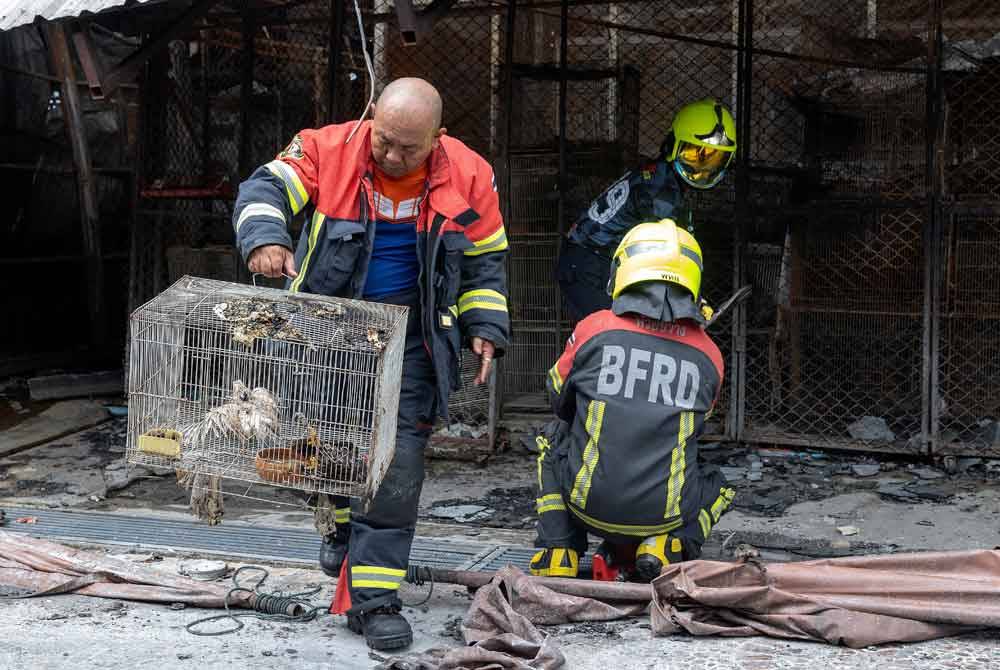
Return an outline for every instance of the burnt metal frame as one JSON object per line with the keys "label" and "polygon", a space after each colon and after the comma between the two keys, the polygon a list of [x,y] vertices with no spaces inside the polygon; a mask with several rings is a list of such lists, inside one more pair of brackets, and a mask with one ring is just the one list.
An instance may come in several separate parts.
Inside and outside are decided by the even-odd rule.
{"label": "burnt metal frame", "polygon": [[939,433],[938,398],[939,394],[941,293],[944,285],[941,265],[934,260],[942,257],[942,208],[941,197],[943,186],[940,162],[944,140],[943,89],[941,83],[943,36],[942,38],[943,0],[928,0],[929,17],[928,34],[927,108],[926,158],[927,218],[925,225],[925,264],[923,369],[922,418],[922,437],[928,453],[934,453],[938,443]]}

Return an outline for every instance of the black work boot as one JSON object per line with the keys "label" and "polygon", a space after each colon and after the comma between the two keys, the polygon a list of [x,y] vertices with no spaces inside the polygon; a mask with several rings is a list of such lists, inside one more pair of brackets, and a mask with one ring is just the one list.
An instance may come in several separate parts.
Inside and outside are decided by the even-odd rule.
{"label": "black work boot", "polygon": [[339,577],[341,566],[347,555],[350,536],[350,525],[338,526],[336,531],[324,537],[321,544],[319,555],[319,564],[323,572],[329,577]]}
{"label": "black work boot", "polygon": [[400,613],[400,607],[393,605],[387,605],[356,614],[348,613],[348,627],[353,632],[364,635],[366,643],[369,647],[375,650],[385,651],[399,649],[409,646],[412,642],[412,631],[410,625]]}

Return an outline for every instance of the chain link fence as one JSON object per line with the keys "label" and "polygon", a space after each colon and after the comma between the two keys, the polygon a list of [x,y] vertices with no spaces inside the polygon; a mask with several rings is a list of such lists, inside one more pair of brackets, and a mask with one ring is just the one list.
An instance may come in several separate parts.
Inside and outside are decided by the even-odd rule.
{"label": "chain link fence", "polygon": [[748,39],[751,45],[747,170],[749,218],[744,256],[757,296],[744,313],[746,324],[744,370],[746,385],[739,435],[744,439],[798,446],[822,446],[919,453],[926,449],[926,305],[928,205],[924,200],[927,171],[927,10],[887,16],[887,3],[848,0],[780,8],[776,2],[753,1]]}
{"label": "chain link fence", "polygon": [[1000,93],[1000,6],[987,0],[969,0],[944,3],[941,21],[943,40],[935,98],[939,111],[935,150],[939,157],[939,182],[935,184],[939,197],[931,266],[934,285],[932,324],[931,445],[935,453],[946,454],[1000,456],[1000,380],[996,375],[1000,352],[996,322],[1000,315],[1000,283],[997,272],[1000,255],[1000,118],[994,113]]}
{"label": "chain link fence", "polygon": [[[352,1],[277,3],[250,13],[219,12],[151,68],[148,83],[165,103],[147,105],[142,210],[146,215],[136,235],[134,268],[154,279],[133,277],[137,300],[187,266],[239,277],[240,259],[210,250],[232,244],[228,222],[233,189],[251,168],[272,158],[299,128],[359,118],[373,89],[401,76],[424,76],[442,91],[447,129],[495,165],[510,243],[509,280],[513,341],[493,386],[468,387],[453,399],[456,425],[438,431],[447,438],[494,431],[497,406],[541,408],[545,376],[574,326],[562,304],[554,273],[561,235],[596,196],[628,170],[657,155],[676,109],[694,99],[715,96],[735,111],[740,135],[737,165],[717,188],[689,196],[691,225],[705,252],[705,298],[717,305],[742,284],[753,285],[752,299],[725,317],[712,331],[727,360],[726,384],[708,432],[718,439],[909,453],[1000,454],[996,320],[1000,310],[1000,132],[1000,6],[987,0],[834,0],[794,3],[777,0],[662,0],[617,2],[460,0],[407,47],[393,0],[363,0],[360,32]],[[375,82],[369,82],[363,47],[371,58]],[[467,359],[462,376],[470,380],[475,366]],[[415,11],[434,7],[418,0]]]}

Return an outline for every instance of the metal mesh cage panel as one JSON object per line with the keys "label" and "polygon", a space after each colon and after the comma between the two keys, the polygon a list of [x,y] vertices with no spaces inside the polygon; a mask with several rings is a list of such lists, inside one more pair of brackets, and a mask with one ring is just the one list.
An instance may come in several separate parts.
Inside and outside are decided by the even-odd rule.
{"label": "metal mesh cage panel", "polygon": [[178,470],[255,484],[268,484],[316,492],[371,498],[391,460],[394,445],[407,308],[301,294],[189,277],[183,278],[133,314],[130,326],[129,422],[127,457],[129,463],[172,467]]}
{"label": "metal mesh cage panel", "polygon": [[812,212],[790,226],[783,244],[753,244],[749,250],[749,270],[758,292],[750,306],[747,339],[746,436],[751,439],[803,445],[872,448],[890,451],[918,451],[922,448],[923,356],[924,215],[920,210]]}
{"label": "metal mesh cage panel", "polygon": [[1000,373],[997,362],[1000,358],[1000,342],[996,330],[996,320],[1000,312],[1000,282],[997,278],[996,262],[1000,251],[1000,207],[992,213],[955,213],[947,217],[941,254],[942,265],[941,306],[937,329],[940,343],[937,393],[932,406],[937,438],[935,449],[938,453],[983,454],[1000,454]]}

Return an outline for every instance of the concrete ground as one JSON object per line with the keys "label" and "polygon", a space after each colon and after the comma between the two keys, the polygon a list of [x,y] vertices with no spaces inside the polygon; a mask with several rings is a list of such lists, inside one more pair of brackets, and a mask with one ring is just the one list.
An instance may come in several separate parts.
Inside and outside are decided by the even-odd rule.
{"label": "concrete ground", "polygon": [[[206,670],[238,668],[369,670],[378,667],[385,656],[370,652],[360,637],[348,632],[343,618],[326,615],[308,623],[278,623],[243,617],[244,628],[236,633],[214,637],[195,636],[184,629],[187,625],[216,611],[182,609],[69,595],[3,603],[0,621],[0,667],[10,670],[86,669],[121,670],[172,668]],[[647,617],[617,622],[576,624],[548,627],[545,632],[555,637],[567,660],[566,670],[606,670],[613,669],[706,670],[775,670],[812,668],[903,670],[982,669],[1000,666],[1000,637],[995,633],[981,633],[923,643],[854,650],[829,645],[764,638],[735,638],[651,637]],[[459,645],[458,624],[470,602],[465,590],[439,586],[427,605],[406,611],[415,631],[414,651]],[[268,586],[292,591],[325,584],[324,592],[313,600],[324,605],[332,595],[329,581],[316,571],[272,567]],[[423,599],[424,591],[407,586],[402,598],[412,603]],[[163,569],[176,569],[171,559],[165,559]],[[228,620],[214,625],[230,627]]]}
{"label": "concrete ground", "polygon": [[[762,478],[734,482],[744,502],[723,518],[706,550],[706,556],[727,556],[739,542],[758,546],[765,559],[780,560],[881,551],[991,548],[1000,545],[1000,470],[991,463],[978,463],[961,473],[947,474],[922,463],[885,461],[876,476],[858,476],[850,464],[864,460],[857,456],[829,456],[824,464],[794,463],[788,457],[739,451],[714,454],[724,466],[762,472]],[[346,629],[343,617],[323,616],[310,623],[276,623],[246,617],[242,632],[215,637],[198,637],[184,630],[187,623],[213,612],[59,595],[45,599],[4,601],[0,618],[0,668],[221,668],[261,666],[271,668],[376,668],[382,660]],[[645,668],[854,668],[1000,668],[1000,635],[992,632],[924,643],[855,651],[825,645],[758,638],[738,639],[652,638],[647,619],[550,627],[572,669]],[[170,478],[127,471],[121,466],[124,423],[118,420],[0,459],[0,508],[13,505],[87,510],[187,519],[186,496]],[[482,465],[431,460],[421,506],[420,535],[460,538],[466,541],[531,546],[533,455],[515,448]],[[466,590],[439,585],[428,603],[406,612],[415,630],[414,651],[459,644],[457,625],[471,601]],[[311,528],[313,519],[298,493],[280,492],[266,500],[226,498],[226,518],[268,526]],[[332,597],[332,581],[313,569],[274,566],[267,587],[293,591],[319,584],[324,590],[312,600],[324,606]],[[408,603],[421,600],[426,590],[407,586],[403,596]],[[176,559],[167,557],[158,565],[176,571]]]}

